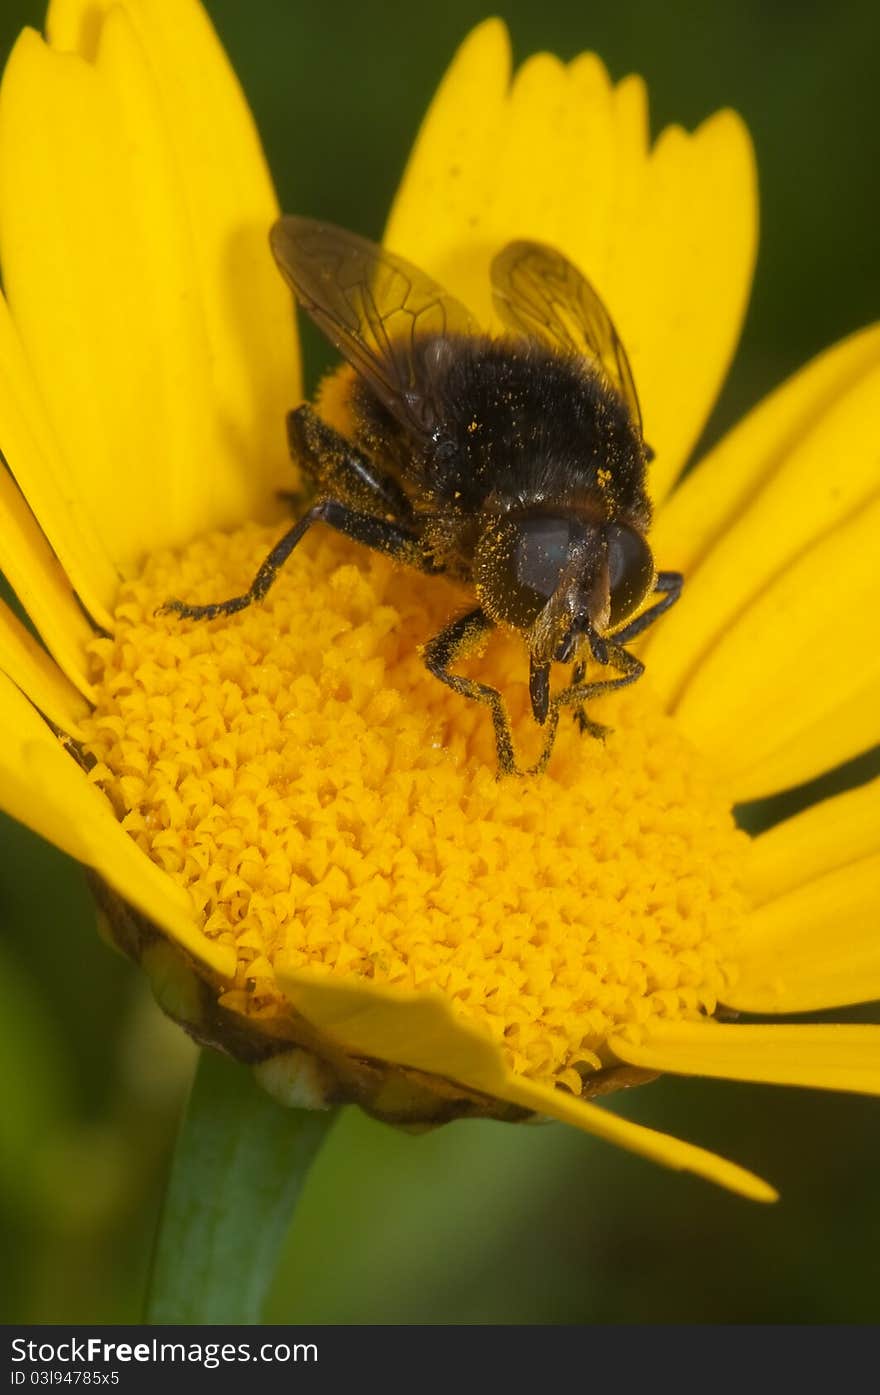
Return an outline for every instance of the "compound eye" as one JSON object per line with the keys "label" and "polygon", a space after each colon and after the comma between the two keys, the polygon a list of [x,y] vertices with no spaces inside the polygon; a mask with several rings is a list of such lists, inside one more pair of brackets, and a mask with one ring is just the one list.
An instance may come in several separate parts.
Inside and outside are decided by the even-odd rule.
{"label": "compound eye", "polygon": [[605,530],[607,540],[610,595],[610,608],[609,627],[614,628],[636,609],[651,589],[655,574],[652,554],[645,540],[633,529],[623,524],[607,524]]}
{"label": "compound eye", "polygon": [[534,516],[527,518],[499,520],[482,538],[475,557],[475,578],[480,602],[494,620],[524,630],[531,626],[557,588],[561,574],[583,537],[583,528],[575,519],[547,516]]}

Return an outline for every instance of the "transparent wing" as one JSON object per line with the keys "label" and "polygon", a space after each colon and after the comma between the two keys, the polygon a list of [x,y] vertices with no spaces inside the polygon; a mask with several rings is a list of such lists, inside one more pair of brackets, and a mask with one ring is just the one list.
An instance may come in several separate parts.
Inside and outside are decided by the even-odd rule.
{"label": "transparent wing", "polygon": [[496,310],[508,328],[548,346],[594,360],[627,407],[640,433],[642,429],[641,413],[633,377],[626,352],[609,315],[597,293],[578,269],[559,252],[541,243],[522,240],[509,243],[493,260],[490,273]]}
{"label": "transparent wing", "polygon": [[362,237],[336,226],[290,215],[277,221],[270,232],[271,249],[297,300],[337,350],[370,385],[384,405],[402,424],[420,433],[429,434],[435,421],[430,384],[425,381],[424,358],[416,352],[419,340],[475,332],[476,326],[463,306],[411,263]]}

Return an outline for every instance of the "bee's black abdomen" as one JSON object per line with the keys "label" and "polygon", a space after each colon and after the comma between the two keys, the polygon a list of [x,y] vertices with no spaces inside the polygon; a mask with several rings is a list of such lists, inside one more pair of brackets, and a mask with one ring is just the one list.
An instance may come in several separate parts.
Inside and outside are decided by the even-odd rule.
{"label": "bee's black abdomen", "polygon": [[436,424],[428,443],[403,439],[400,430],[362,382],[355,389],[358,414],[367,425],[367,436],[394,458],[402,481],[434,506],[452,505],[465,514],[480,511],[485,505],[502,510],[543,506],[591,508],[600,517],[629,519],[637,527],[646,528],[651,513],[645,489],[644,446],[626,407],[601,374],[581,359],[564,356],[523,340],[460,336],[425,341],[418,346],[420,377],[430,385]]}

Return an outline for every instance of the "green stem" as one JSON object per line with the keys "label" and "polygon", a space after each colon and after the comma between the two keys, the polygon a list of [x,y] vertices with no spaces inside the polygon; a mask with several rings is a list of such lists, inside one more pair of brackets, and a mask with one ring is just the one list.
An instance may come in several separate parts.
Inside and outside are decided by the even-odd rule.
{"label": "green stem", "polygon": [[256,1084],[249,1070],[208,1049],[201,1056],[175,1155],[158,1230],[144,1321],[155,1324],[258,1324],[287,1228],[311,1163],[335,1116],[332,1112],[283,1108]]}

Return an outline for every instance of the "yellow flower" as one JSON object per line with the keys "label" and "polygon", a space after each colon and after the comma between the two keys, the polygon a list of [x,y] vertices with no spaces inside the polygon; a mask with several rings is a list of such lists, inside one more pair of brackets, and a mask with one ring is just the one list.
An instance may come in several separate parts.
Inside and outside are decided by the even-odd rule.
{"label": "yellow flower", "polygon": [[[642,644],[647,676],[594,708],[615,730],[603,746],[564,724],[546,776],[498,782],[488,715],[427,675],[417,649],[463,601],[447,582],[415,576],[332,535],[308,537],[262,605],[205,625],[154,614],[169,596],[219,600],[241,589],[282,527],[276,490],[290,486],[283,417],[299,398],[291,304],[266,248],[277,207],[249,113],[208,22],[194,0],[52,0],[46,41],[27,30],[12,53],[0,93],[0,252],[7,299],[0,307],[0,561],[46,648],[7,609],[0,612],[3,807],[88,866],[116,939],[146,967],[162,1005],[197,1036],[255,1064],[265,1085],[291,1102],[351,1098],[381,1117],[413,1123],[479,1113],[512,1119],[543,1113],[761,1200],[773,1190],[734,1164],[606,1112],[590,1098],[662,1071],[875,1092],[880,1091],[880,1028],[735,1021],[737,1012],[786,1016],[879,996],[877,783],[827,801],[751,841],[735,827],[731,806],[801,782],[865,748],[877,735],[879,647],[864,641],[873,620],[873,554],[880,518],[873,422],[880,377],[880,330],[867,330],[821,356],[754,411],[673,491],[732,355],[751,279],[756,227],[755,181],[748,135],[733,112],[720,112],[691,135],[672,127],[648,145],[645,87],[637,77],[612,85],[596,57],[531,59],[510,82],[506,32],[493,20],[464,43],[430,110],[393,209],[386,242],[427,269],[491,328],[487,264],[505,242],[527,235],[558,246],[596,282],[629,349],[653,450],[654,550],[661,567],[686,573],[684,598]],[[470,663],[506,692],[520,746],[532,741],[521,645],[503,636]],[[339,377],[324,386],[321,409],[343,421]]]}

